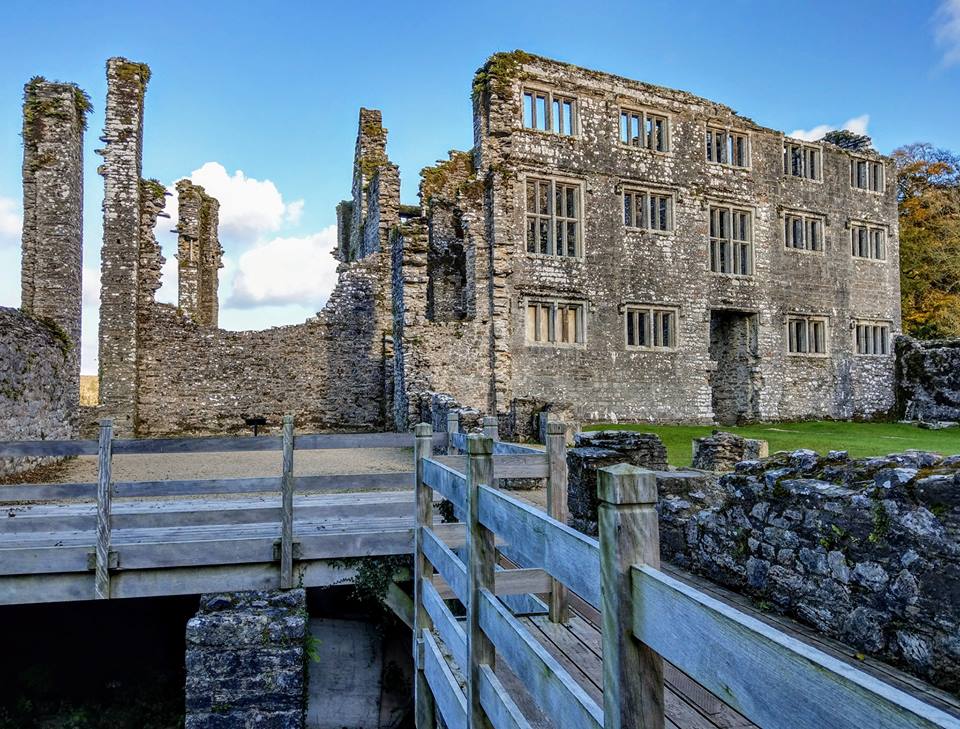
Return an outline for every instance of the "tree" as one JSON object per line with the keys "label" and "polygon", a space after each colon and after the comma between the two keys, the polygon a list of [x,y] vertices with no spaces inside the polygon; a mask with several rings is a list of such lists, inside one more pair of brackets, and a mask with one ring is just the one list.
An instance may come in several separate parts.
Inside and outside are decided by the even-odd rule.
{"label": "tree", "polygon": [[896,164],[900,230],[900,256],[903,323],[905,332],[920,338],[960,336],[960,155],[921,142],[896,149],[893,155]]}

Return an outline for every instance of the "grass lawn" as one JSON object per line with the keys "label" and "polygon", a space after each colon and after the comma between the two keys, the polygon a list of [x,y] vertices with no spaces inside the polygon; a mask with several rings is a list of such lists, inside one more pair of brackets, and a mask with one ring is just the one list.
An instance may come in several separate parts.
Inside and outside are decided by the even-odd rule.
{"label": "grass lawn", "polygon": [[[937,431],[925,430],[912,425],[892,423],[869,423],[834,421],[807,421],[803,422],[763,423],[740,427],[724,427],[718,428],[750,438],[758,438],[768,441],[771,454],[777,451],[807,448],[823,453],[831,449],[848,451],[852,457],[874,456],[914,449],[938,452],[944,455],[960,454],[960,428]],[[669,464],[678,467],[690,466],[692,439],[710,434],[716,427],[693,425],[602,424],[585,425],[584,430],[616,429],[655,433],[661,438],[667,448]]]}

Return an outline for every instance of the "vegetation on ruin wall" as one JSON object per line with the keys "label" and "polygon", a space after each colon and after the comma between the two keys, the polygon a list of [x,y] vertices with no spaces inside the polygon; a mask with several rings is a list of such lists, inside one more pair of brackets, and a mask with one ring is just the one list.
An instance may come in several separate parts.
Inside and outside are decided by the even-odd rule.
{"label": "vegetation on ruin wall", "polygon": [[[777,451],[808,448],[825,455],[830,450],[847,450],[852,458],[876,456],[913,449],[938,452],[945,455],[960,454],[960,428],[937,431],[925,430],[909,424],[835,421],[806,421],[802,422],[765,423],[737,427],[719,428],[745,437],[767,440],[771,454]],[[615,424],[588,424],[584,430],[615,429],[654,433],[660,437],[667,449],[669,464],[678,467],[690,467],[692,455],[691,446],[693,439],[709,435],[718,428],[714,426],[682,425]]]}
{"label": "vegetation on ruin wall", "polygon": [[[477,178],[472,154],[467,152],[452,151],[448,160],[439,162],[433,166],[421,169],[420,197],[422,202],[426,204],[436,197],[448,196],[453,200],[460,191],[468,196],[474,196],[480,194],[483,189],[483,181]],[[455,186],[451,186],[451,179],[461,179]]]}
{"label": "vegetation on ruin wall", "polygon": [[[42,98],[39,92],[40,86],[48,82],[44,77],[39,75],[34,77],[25,85],[23,110],[24,126],[24,142],[31,144],[37,144],[42,130],[42,123],[45,118],[55,118],[69,121],[72,117],[68,110],[64,109],[58,98]],[[76,117],[83,131],[87,129],[87,115],[92,109],[92,104],[87,93],[74,84],[65,84],[72,89]]]}
{"label": "vegetation on ruin wall", "polygon": [[532,59],[532,55],[520,50],[509,52],[496,53],[489,58],[485,64],[476,71],[472,87],[472,98],[475,100],[488,91],[503,97],[509,93],[513,81],[522,77],[522,67],[524,63],[529,63]]}
{"label": "vegetation on ruin wall", "polygon": [[960,336],[960,155],[922,143],[909,145],[896,150],[893,155],[897,169],[902,310],[904,332],[920,338],[932,338]]}
{"label": "vegetation on ruin wall", "polygon": [[158,202],[164,201],[166,193],[166,187],[156,179],[141,179],[141,191],[144,199],[151,199]]}
{"label": "vegetation on ruin wall", "polygon": [[411,555],[386,556],[355,558],[332,560],[333,566],[342,569],[354,568],[356,572],[352,587],[352,597],[359,602],[383,608],[386,594],[391,583],[410,574],[413,567]]}

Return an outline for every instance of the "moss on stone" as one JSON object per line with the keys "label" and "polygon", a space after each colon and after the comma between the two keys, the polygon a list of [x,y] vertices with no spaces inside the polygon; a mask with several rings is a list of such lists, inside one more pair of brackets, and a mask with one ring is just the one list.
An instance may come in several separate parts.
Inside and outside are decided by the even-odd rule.
{"label": "moss on stone", "polygon": [[[475,194],[478,187],[482,191],[484,185],[483,180],[477,178],[472,154],[468,152],[456,151],[451,151],[449,160],[439,162],[434,166],[422,168],[421,173],[420,195],[422,204],[429,204],[432,199],[446,192],[454,199],[458,193]],[[451,186],[451,179],[461,178],[459,182]]]}
{"label": "moss on stone", "polygon": [[529,54],[519,49],[511,52],[501,52],[492,55],[483,66],[476,71],[472,87],[472,98],[477,100],[484,92],[488,91],[504,97],[509,91],[514,80],[522,77],[522,67],[524,63],[528,63],[534,58]]}
{"label": "moss on stone", "polygon": [[141,180],[141,189],[145,196],[149,196],[156,201],[160,201],[164,200],[166,193],[166,187],[160,182],[153,178]]}

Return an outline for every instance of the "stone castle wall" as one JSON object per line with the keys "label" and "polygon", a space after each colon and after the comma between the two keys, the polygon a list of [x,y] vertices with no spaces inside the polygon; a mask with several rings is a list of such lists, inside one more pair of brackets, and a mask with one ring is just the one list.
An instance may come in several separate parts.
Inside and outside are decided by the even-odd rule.
{"label": "stone castle wall", "polygon": [[[69,439],[75,437],[77,403],[73,370],[75,357],[73,345],[60,327],[48,320],[40,320],[15,309],[0,307],[0,441]],[[22,472],[53,459],[0,459],[0,477]]]}
{"label": "stone castle wall", "polygon": [[204,188],[184,179],[177,182],[178,204],[178,307],[190,320],[202,326],[216,327],[218,323],[219,307],[218,287],[223,251],[218,239],[219,201],[205,193]]}
{"label": "stone castle wall", "polygon": [[[738,311],[755,319],[757,352],[748,377],[754,416],[765,419],[876,414],[890,409],[893,374],[892,357],[866,357],[853,354],[852,318],[883,319],[899,330],[897,223],[893,164],[871,152],[862,153],[886,166],[886,193],[877,194],[850,188],[850,154],[830,144],[821,144],[824,171],[822,183],[783,175],[783,134],[761,127],[721,105],[686,94],[521,54],[497,57],[481,71],[475,125],[480,174],[493,177],[487,217],[499,250],[506,254],[503,292],[509,313],[497,322],[508,339],[511,361],[506,400],[497,398],[500,411],[514,398],[576,403],[581,418],[708,421],[715,416],[710,387],[717,365],[709,350],[711,311]],[[583,258],[562,258],[525,252],[525,180],[528,176],[554,177],[581,185]],[[710,273],[707,255],[709,202],[735,203],[753,209],[754,276],[738,277]],[[539,296],[583,302],[586,308],[586,341],[581,347],[530,346],[525,339],[525,299]],[[676,351],[636,351],[625,348],[623,306],[628,303],[669,305],[679,310]],[[567,136],[523,128],[520,102],[524,84],[577,98],[579,134]],[[663,233],[628,229],[623,224],[623,188],[631,185],[673,193],[675,230]],[[619,106],[664,112],[670,118],[671,150],[660,154],[619,143]],[[829,317],[829,357],[787,356],[785,317],[791,313],[821,314]],[[708,163],[704,159],[705,123],[747,131],[752,145],[752,166],[746,170]],[[783,242],[784,210],[812,211],[826,218],[824,253],[787,250]],[[865,220],[884,225],[888,231],[886,261],[855,259],[850,254],[850,220]]]}

